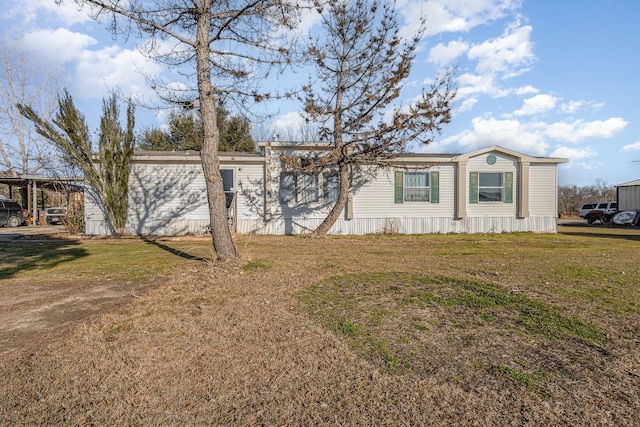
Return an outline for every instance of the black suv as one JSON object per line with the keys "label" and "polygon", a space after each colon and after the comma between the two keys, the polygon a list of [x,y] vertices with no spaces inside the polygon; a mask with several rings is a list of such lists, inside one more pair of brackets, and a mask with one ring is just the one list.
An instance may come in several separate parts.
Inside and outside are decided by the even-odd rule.
{"label": "black suv", "polygon": [[25,225],[25,221],[21,206],[15,201],[8,199],[0,199],[0,226],[9,227],[15,227]]}

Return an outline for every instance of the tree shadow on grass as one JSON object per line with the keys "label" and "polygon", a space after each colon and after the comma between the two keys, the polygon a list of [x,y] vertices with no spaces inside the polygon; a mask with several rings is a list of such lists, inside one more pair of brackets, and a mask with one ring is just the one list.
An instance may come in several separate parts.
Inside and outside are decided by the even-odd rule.
{"label": "tree shadow on grass", "polygon": [[34,269],[40,269],[45,270],[67,262],[88,256],[86,249],[82,248],[77,241],[69,240],[36,241],[24,240],[19,240],[17,241],[3,241],[0,247],[0,280],[14,277],[17,273]]}
{"label": "tree shadow on grass", "polygon": [[558,234],[581,237],[604,238],[622,239],[640,242],[640,230],[628,228],[612,228],[605,227],[595,230],[584,231],[572,230],[571,231],[565,230],[559,230]]}
{"label": "tree shadow on grass", "polygon": [[180,257],[188,260],[201,261],[209,261],[208,258],[192,255],[175,248],[173,248],[158,241],[154,239],[147,237],[142,237],[142,240],[146,243],[155,246],[160,249]]}

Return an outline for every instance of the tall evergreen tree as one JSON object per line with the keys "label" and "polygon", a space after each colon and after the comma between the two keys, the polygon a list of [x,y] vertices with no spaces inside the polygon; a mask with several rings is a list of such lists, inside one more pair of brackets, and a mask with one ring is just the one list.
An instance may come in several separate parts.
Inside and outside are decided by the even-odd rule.
{"label": "tall evergreen tree", "polygon": [[98,144],[98,154],[94,157],[92,149],[92,143],[84,115],[75,106],[71,96],[66,90],[62,96],[58,98],[58,109],[52,121],[44,121],[30,106],[19,104],[18,109],[23,115],[34,123],[38,133],[52,143],[60,152],[66,162],[82,171],[87,182],[97,192],[113,234],[123,234],[125,226],[128,206],[128,184],[131,160],[135,146],[134,129],[134,107],[130,101],[126,112],[127,122],[124,129],[119,121],[120,112],[115,94],[103,102],[103,107]]}

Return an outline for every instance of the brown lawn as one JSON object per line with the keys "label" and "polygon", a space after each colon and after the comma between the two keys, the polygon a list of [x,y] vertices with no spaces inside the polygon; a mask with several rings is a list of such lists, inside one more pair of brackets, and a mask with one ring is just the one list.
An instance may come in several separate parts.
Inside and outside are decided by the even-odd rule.
{"label": "brown lawn", "polygon": [[[639,425],[640,403],[640,231],[562,226],[558,235],[517,234],[337,237],[320,238],[239,236],[236,241],[244,261],[236,263],[212,263],[205,260],[209,245],[207,239],[115,242],[74,241],[72,248],[59,248],[45,256],[27,242],[2,247],[0,265],[0,305],[4,311],[0,333],[0,425],[561,425]],[[49,262],[53,252],[60,262]]]}

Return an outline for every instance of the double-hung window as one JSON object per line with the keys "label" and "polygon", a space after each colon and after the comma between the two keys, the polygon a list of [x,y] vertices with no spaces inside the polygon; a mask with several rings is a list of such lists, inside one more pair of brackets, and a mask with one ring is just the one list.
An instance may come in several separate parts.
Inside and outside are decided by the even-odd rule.
{"label": "double-hung window", "polygon": [[323,202],[328,203],[333,203],[337,201],[339,193],[340,185],[340,181],[338,171],[337,169],[331,169],[323,173]]}
{"label": "double-hung window", "polygon": [[315,174],[304,173],[300,173],[298,176],[298,197],[297,201],[300,203],[309,203],[318,201],[318,176]]}
{"label": "double-hung window", "polygon": [[430,190],[429,181],[429,172],[404,172],[403,199],[404,202],[428,202]]}
{"label": "double-hung window", "polygon": [[298,203],[309,203],[318,201],[318,176],[315,174],[288,172],[282,172],[280,175],[280,182],[279,193],[280,203],[288,203],[294,201]]}
{"label": "double-hung window", "polygon": [[478,196],[479,202],[502,202],[504,199],[504,177],[503,173],[495,173],[479,173],[478,180]]}
{"label": "double-hung window", "polygon": [[410,203],[414,202],[431,203],[439,203],[439,171],[422,171],[395,171],[394,185],[395,193],[394,199],[395,203]]}
{"label": "double-hung window", "polygon": [[469,203],[513,203],[513,172],[471,172],[469,179]]}
{"label": "double-hung window", "polygon": [[296,174],[293,172],[283,172],[280,176],[280,186],[279,190],[280,199],[280,203],[287,203],[296,200]]}

